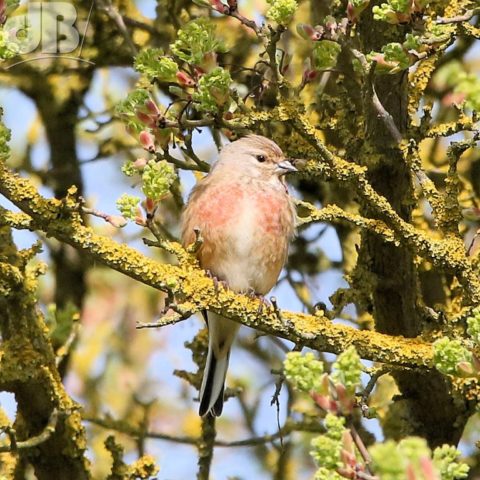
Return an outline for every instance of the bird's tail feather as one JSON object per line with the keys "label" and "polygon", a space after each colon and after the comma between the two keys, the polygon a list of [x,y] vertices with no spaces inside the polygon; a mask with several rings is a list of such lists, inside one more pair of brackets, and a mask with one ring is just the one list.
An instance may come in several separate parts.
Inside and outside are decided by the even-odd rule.
{"label": "bird's tail feather", "polygon": [[220,416],[223,409],[223,405],[224,385],[229,362],[230,350],[220,358],[215,355],[210,341],[209,346],[204,374],[200,391],[200,400],[199,415],[203,416],[210,413],[214,416]]}

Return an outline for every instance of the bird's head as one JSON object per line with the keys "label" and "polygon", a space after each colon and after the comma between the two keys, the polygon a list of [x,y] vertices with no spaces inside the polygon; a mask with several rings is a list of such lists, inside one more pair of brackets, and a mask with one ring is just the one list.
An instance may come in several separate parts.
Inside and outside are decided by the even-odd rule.
{"label": "bird's head", "polygon": [[249,135],[229,144],[222,149],[217,166],[227,167],[232,173],[235,173],[258,179],[267,180],[281,179],[285,174],[297,171],[291,160],[286,158],[279,146],[271,140],[265,137],[257,135]]}

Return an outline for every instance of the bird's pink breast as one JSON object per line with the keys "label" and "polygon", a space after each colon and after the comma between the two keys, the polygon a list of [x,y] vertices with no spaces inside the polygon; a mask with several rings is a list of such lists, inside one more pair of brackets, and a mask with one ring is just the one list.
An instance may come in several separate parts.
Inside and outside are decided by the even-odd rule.
{"label": "bird's pink breast", "polygon": [[260,191],[250,186],[246,187],[235,183],[210,187],[209,191],[203,197],[197,213],[200,222],[215,228],[231,223],[235,224],[236,218],[243,214],[243,208],[251,208],[251,216],[256,216],[258,221],[258,228],[265,233],[277,235],[281,234],[284,227],[283,216],[289,208],[288,198],[281,191]]}

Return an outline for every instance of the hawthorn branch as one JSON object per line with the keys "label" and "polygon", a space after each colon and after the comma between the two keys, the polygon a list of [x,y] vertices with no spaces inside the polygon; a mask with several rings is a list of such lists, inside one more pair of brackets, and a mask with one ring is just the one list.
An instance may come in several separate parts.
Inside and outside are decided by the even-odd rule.
{"label": "hawthorn branch", "polygon": [[[78,211],[79,206],[72,189],[69,196],[63,200],[47,200],[40,195],[30,181],[13,173],[0,163],[0,193],[17,205],[24,213],[13,214],[7,210],[0,208],[0,224],[7,224],[14,228],[38,230],[85,253],[107,266],[145,284],[174,296],[181,304],[181,309],[185,316],[207,309],[253,328],[317,350],[339,354],[351,345],[355,346],[361,357],[375,361],[407,367],[432,367],[432,345],[421,340],[395,337],[371,331],[360,331],[348,326],[333,323],[326,317],[285,311],[280,315],[271,309],[265,309],[260,313],[260,301],[228,290],[216,288],[213,280],[199,267],[195,257],[187,252],[178,243],[170,242],[171,249],[181,260],[181,266],[161,264],[143,255],[133,248],[97,234],[90,228],[85,226]],[[164,319],[163,326],[180,320],[175,316],[171,321]]]}

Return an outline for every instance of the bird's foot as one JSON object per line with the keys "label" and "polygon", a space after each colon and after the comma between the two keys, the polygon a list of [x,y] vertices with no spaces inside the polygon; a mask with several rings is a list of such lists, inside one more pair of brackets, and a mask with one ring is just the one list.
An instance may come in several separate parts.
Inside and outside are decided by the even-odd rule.
{"label": "bird's foot", "polygon": [[220,287],[221,287],[226,290],[229,288],[228,284],[225,280],[221,280],[212,273],[211,271],[207,270],[206,272],[208,277],[212,279],[214,284],[215,293],[219,294]]}
{"label": "bird's foot", "polygon": [[247,296],[251,297],[250,298],[259,300],[260,302],[258,309],[258,313],[260,314],[262,313],[264,308],[268,309],[272,308],[272,304],[267,298],[260,294],[256,293],[253,289],[249,289],[247,292]]}

